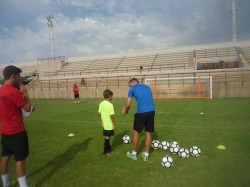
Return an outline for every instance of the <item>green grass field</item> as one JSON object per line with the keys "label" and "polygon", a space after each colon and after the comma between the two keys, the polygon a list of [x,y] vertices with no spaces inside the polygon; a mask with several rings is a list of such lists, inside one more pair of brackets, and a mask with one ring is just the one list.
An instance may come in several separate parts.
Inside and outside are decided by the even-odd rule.
{"label": "green grass field", "polygon": [[[200,100],[187,99],[183,100],[155,100],[156,109],[155,128],[153,139],[172,141],[177,141],[183,148],[189,148],[194,145],[200,146],[202,153],[199,158],[190,157],[185,160],[181,159],[176,155],[172,155],[169,151],[157,150],[152,150],[149,162],[144,162],[141,157],[135,161],[128,158],[125,153],[131,150],[131,144],[122,144],[122,138],[125,134],[132,135],[133,114],[136,106],[135,100],[128,116],[121,113],[121,108],[125,103],[126,99],[113,99],[117,129],[112,141],[113,153],[111,157],[102,158],[103,142],[102,129],[97,114],[98,106],[101,99],[82,99],[80,104],[74,104],[73,100],[31,100],[38,109],[29,118],[25,118],[26,125],[30,141],[30,155],[27,160],[27,176],[30,186],[59,187],[104,186],[198,186],[218,186],[222,187],[235,186],[249,186],[250,182],[249,176],[250,170],[250,114],[249,110],[250,104],[250,98],[230,98],[226,99]],[[160,161],[165,154],[171,156],[174,160],[174,168],[162,168]],[[11,181],[15,182],[14,163],[13,160],[10,166]],[[145,134],[142,132],[139,153],[143,151]],[[227,148],[223,150],[217,149],[217,145],[223,145]],[[68,133],[74,133],[75,137],[68,137]]]}

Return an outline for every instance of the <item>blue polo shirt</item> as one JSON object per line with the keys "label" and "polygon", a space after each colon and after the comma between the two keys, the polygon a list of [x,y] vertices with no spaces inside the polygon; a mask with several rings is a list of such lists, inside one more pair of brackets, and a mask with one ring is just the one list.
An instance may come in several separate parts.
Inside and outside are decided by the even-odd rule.
{"label": "blue polo shirt", "polygon": [[135,85],[129,89],[128,94],[128,98],[135,98],[137,102],[137,112],[135,113],[143,113],[148,112],[155,111],[155,106],[153,100],[153,96],[151,88],[147,85],[143,84],[137,84]]}

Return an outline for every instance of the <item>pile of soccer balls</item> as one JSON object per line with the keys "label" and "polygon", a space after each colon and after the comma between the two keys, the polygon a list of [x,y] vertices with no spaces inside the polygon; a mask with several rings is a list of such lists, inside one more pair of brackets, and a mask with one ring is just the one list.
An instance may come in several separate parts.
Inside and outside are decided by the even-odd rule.
{"label": "pile of soccer balls", "polygon": [[[177,155],[181,158],[183,159],[187,159],[190,155],[190,154],[194,157],[196,157],[200,156],[201,152],[201,150],[199,147],[195,146],[193,146],[189,149],[180,147],[180,144],[175,141],[174,141],[170,143],[168,141],[164,141],[160,142],[159,140],[153,140],[151,146],[153,149],[158,150],[156,149],[169,150],[170,152],[171,153]],[[166,168],[171,168],[174,164],[172,157],[171,157],[167,155],[163,157],[161,161],[162,166]]]}
{"label": "pile of soccer balls", "polygon": [[[171,154],[178,155],[180,158],[185,159],[189,158],[190,154],[194,157],[199,157],[201,153],[201,149],[197,146],[193,146],[190,148],[189,149],[180,147],[180,144],[175,141],[169,143],[168,141],[164,141],[160,142],[159,140],[153,140],[151,144],[151,147],[155,150],[159,149],[162,150],[166,151],[169,150]],[[173,167],[174,163],[172,157],[171,157],[167,155],[163,157],[161,161],[162,166],[166,168],[170,168]],[[123,142],[127,144],[131,142],[131,140],[130,136],[126,135],[124,136],[123,137]]]}

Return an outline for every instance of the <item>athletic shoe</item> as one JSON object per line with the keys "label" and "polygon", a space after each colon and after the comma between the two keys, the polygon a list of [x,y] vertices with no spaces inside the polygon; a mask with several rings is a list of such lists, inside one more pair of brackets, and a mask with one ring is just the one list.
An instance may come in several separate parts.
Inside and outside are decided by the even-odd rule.
{"label": "athletic shoe", "polygon": [[132,159],[135,160],[139,159],[137,157],[137,155],[133,155],[132,152],[127,152],[127,156]]}
{"label": "athletic shoe", "polygon": [[103,153],[102,156],[103,157],[107,157],[111,156],[111,153],[105,153],[107,154]]}
{"label": "athletic shoe", "polygon": [[142,157],[144,161],[148,161],[149,157],[150,156],[145,156],[144,151],[142,154]]}

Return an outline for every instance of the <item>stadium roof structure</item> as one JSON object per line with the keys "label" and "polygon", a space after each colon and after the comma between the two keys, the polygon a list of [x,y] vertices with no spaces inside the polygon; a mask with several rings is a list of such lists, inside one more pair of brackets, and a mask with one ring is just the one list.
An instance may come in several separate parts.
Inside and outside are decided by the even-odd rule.
{"label": "stadium roof structure", "polygon": [[[32,80],[32,76],[24,76],[22,77],[21,78],[21,82],[25,84],[30,82]],[[4,79],[2,79],[1,81],[0,79],[0,84],[3,84],[4,83]]]}

